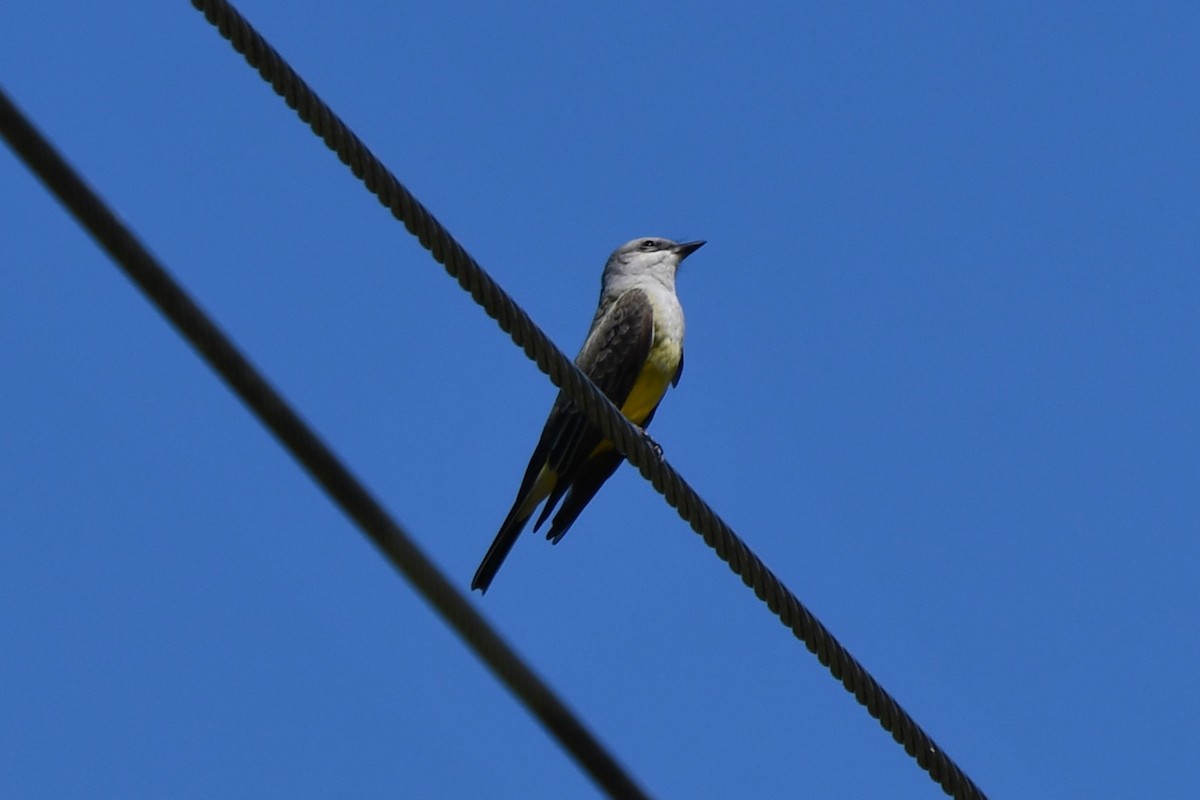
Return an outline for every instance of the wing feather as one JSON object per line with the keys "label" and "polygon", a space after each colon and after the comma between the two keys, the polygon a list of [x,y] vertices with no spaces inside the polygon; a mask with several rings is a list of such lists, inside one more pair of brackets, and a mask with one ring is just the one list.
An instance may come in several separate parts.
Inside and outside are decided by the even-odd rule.
{"label": "wing feather", "polygon": [[[576,359],[576,364],[616,406],[621,406],[630,394],[651,348],[654,332],[653,308],[646,294],[639,288],[624,293],[606,309],[595,324]],[[574,483],[578,472],[603,440],[602,435],[587,420],[583,413],[560,393],[538,449],[545,447],[546,463],[559,477],[534,527],[537,531]],[[615,469],[615,465],[604,475],[605,480]],[[603,478],[590,493],[598,490]]]}
{"label": "wing feather", "polygon": [[[629,396],[650,350],[654,333],[653,308],[646,294],[641,289],[633,289],[623,294],[612,304],[594,327],[576,359],[576,364],[614,404],[620,407]],[[547,453],[547,463],[561,477],[565,477],[594,451],[602,440],[601,434],[589,424],[581,411],[560,395],[561,405]]]}

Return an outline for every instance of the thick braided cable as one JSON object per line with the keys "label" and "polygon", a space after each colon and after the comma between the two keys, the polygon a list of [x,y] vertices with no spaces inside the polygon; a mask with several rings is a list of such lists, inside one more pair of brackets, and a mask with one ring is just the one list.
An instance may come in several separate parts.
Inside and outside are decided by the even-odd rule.
{"label": "thick braided cable", "polygon": [[656,452],[651,444],[545,335],[521,309],[349,129],[248,22],[224,0],[190,0],[313,131],[419,241],[546,375],[582,409],[588,418],[617,447],[679,514],[806,646],[904,748],[946,793],[957,798],[982,798],[986,796],[728,526]]}

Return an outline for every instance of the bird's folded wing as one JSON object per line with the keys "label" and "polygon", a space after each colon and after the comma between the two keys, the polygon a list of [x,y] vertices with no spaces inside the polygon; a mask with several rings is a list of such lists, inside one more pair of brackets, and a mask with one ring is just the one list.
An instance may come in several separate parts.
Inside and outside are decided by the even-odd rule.
{"label": "bird's folded wing", "polygon": [[[632,390],[648,356],[653,341],[654,329],[653,307],[645,292],[639,289],[631,289],[620,296],[594,326],[576,359],[576,364],[619,409]],[[548,444],[547,463],[562,479],[569,483],[569,473],[587,458],[602,441],[602,437],[574,404],[564,401],[560,395],[561,409],[556,403],[556,409],[543,435]]]}

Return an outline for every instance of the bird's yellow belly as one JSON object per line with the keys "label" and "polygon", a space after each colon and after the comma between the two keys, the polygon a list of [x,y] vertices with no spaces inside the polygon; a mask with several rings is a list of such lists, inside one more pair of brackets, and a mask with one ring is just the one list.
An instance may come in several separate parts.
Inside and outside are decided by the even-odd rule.
{"label": "bird's yellow belly", "polygon": [[[641,426],[660,402],[677,371],[682,348],[678,343],[662,342],[654,346],[630,393],[620,408],[622,414],[635,424]],[[589,457],[593,457],[612,448],[611,442],[606,439],[597,446]]]}
{"label": "bird's yellow belly", "polygon": [[657,347],[653,348],[635,383],[633,388],[621,408],[622,414],[640,426],[660,402],[676,372],[679,362],[680,348],[678,344],[664,342]]}

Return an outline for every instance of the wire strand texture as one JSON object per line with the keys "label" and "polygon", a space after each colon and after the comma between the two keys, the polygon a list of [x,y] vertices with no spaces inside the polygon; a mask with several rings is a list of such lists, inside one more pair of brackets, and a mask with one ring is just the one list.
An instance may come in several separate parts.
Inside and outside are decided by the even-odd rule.
{"label": "wire strand texture", "polygon": [[819,660],[916,761],[947,794],[964,800],[986,796],[712,509],[652,447],[646,439],[572,363],[430,213],[236,10],[223,0],[191,1],[288,105],[390,211],[546,375],[582,409],[589,419],[624,455],[717,554]]}

